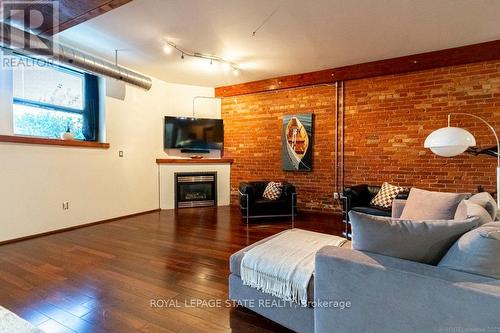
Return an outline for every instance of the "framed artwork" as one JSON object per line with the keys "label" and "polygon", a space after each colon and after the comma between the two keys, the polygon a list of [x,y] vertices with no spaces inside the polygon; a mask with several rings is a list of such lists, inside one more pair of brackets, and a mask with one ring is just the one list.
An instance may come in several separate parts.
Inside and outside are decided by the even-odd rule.
{"label": "framed artwork", "polygon": [[308,114],[288,115],[283,117],[282,148],[282,160],[283,170],[288,171],[312,171],[312,159],[313,137],[313,113],[306,113]]}

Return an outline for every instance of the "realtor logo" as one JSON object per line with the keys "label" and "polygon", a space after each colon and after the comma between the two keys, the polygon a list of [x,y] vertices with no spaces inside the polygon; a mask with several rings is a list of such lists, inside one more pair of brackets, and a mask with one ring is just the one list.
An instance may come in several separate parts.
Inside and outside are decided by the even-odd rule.
{"label": "realtor logo", "polygon": [[59,2],[47,0],[27,1],[1,1],[0,12],[0,21],[5,24],[0,24],[0,44],[7,48],[15,50],[21,50],[40,55],[53,55],[53,40],[36,36],[42,34],[54,35],[58,32],[59,20]]}

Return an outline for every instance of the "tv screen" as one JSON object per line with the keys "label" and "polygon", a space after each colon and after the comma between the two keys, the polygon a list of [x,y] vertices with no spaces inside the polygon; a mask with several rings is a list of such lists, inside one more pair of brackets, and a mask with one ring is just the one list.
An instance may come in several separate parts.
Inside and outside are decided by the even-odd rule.
{"label": "tv screen", "polygon": [[165,119],[164,146],[167,149],[179,149],[202,150],[214,149],[223,150],[223,120],[219,119],[186,118],[184,117],[167,117]]}

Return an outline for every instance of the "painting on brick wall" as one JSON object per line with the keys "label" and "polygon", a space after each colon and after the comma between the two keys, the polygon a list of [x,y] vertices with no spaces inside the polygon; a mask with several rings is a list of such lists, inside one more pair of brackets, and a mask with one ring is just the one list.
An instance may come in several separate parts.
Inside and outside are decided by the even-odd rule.
{"label": "painting on brick wall", "polygon": [[313,113],[306,113],[308,114],[303,114],[284,116],[283,121],[282,146],[282,158],[283,170],[288,171],[311,171],[312,169],[313,128]]}

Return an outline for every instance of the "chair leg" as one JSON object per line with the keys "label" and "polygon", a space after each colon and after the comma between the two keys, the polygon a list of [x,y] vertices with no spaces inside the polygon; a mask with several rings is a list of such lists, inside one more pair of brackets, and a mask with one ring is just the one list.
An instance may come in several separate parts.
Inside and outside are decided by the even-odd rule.
{"label": "chair leg", "polygon": [[249,221],[249,195],[240,191],[239,192],[240,197],[243,196],[245,197],[246,201],[246,223],[248,227]]}
{"label": "chair leg", "polygon": [[246,194],[246,223],[248,227],[249,224],[249,196],[250,195]]}
{"label": "chair leg", "polygon": [[340,199],[344,201],[343,206],[342,218],[345,225],[345,231],[344,231],[346,240],[350,240],[352,238],[350,237],[349,236],[349,222],[348,209],[350,206],[350,201],[349,203],[350,198],[341,194]]}

